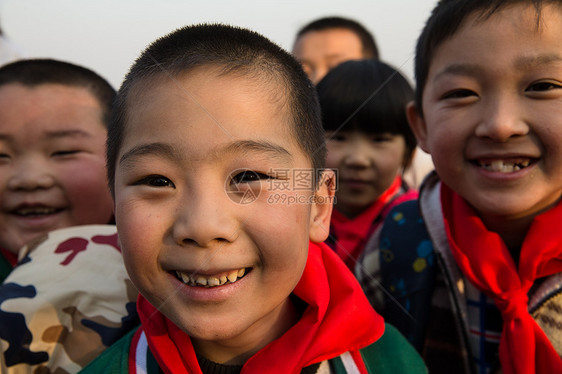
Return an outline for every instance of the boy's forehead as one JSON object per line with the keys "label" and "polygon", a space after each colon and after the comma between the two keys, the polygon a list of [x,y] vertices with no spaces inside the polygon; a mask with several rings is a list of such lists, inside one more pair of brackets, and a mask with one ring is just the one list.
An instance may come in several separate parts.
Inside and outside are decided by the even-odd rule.
{"label": "boy's forehead", "polygon": [[[263,72],[255,71],[249,71],[241,69],[229,71],[224,66],[208,64],[187,69],[180,72],[169,72],[164,70],[160,73],[149,77],[141,77],[132,85],[127,98],[127,106],[129,110],[134,107],[135,111],[154,99],[156,93],[156,97],[164,95],[178,95],[197,102],[197,98],[192,87],[197,86],[205,87],[213,85],[218,81],[238,80],[244,86],[251,86],[253,90],[260,91],[268,101],[282,113],[290,117],[290,107],[287,103],[287,87],[283,86],[282,79],[271,79],[276,78]],[[228,85],[221,87],[221,91],[231,91],[233,87]]]}
{"label": "boy's forehead", "polygon": [[[61,110],[79,107],[85,107],[92,108],[99,111],[101,118],[102,107],[96,96],[86,87],[75,85],[69,85],[58,83],[43,83],[36,85],[28,85],[17,82],[13,82],[0,85],[0,105],[10,105],[15,100],[25,100],[24,104],[33,105],[35,109],[51,112],[55,110]],[[53,106],[59,107],[57,109]]]}
{"label": "boy's forehead", "polygon": [[[525,2],[511,4],[497,9],[493,11],[486,9],[477,9],[466,15],[456,27],[454,31],[442,39],[434,45],[429,64],[430,71],[436,63],[436,56],[445,57],[440,52],[445,44],[450,44],[451,40],[461,37],[465,38],[474,34],[473,30],[485,28],[491,32],[484,34],[479,33],[478,36],[481,45],[485,46],[488,38],[493,38],[497,34],[501,35],[505,28],[506,23],[514,25],[520,30],[522,34],[526,34],[532,31],[540,33],[544,26],[541,14],[545,14],[544,6],[539,13],[533,5]],[[448,58],[454,60],[457,56],[449,53]],[[560,15],[562,12],[562,6],[556,5]]]}
{"label": "boy's forehead", "polygon": [[[546,12],[552,12],[550,5],[556,6],[558,13],[562,13],[562,3],[555,1],[544,1],[542,6],[539,10],[529,1],[516,1],[512,2],[507,2],[500,6],[484,6],[470,10],[468,13],[465,13],[453,23],[445,23],[445,25],[438,23],[434,24],[433,38],[437,37],[438,41],[434,42],[433,49],[437,49],[440,45],[453,38],[463,30],[481,26],[486,23],[489,27],[498,29],[498,31],[502,32],[502,27],[498,22],[499,19],[517,24],[522,28],[522,32],[528,32],[528,25],[534,26],[538,32],[542,26],[541,22],[547,6]],[[520,17],[514,17],[514,13],[519,13]],[[448,34],[445,30],[449,30]]]}
{"label": "boy's forehead", "polygon": [[76,85],[59,83],[57,82],[46,82],[38,84],[27,84],[20,82],[15,81],[6,83],[0,85],[0,91],[16,91],[21,92],[25,91],[32,92],[36,92],[41,91],[50,94],[60,94],[70,92],[80,92],[81,95],[90,96],[95,99],[95,97],[92,93],[88,87]]}
{"label": "boy's forehead", "polygon": [[[139,80],[132,88],[128,96],[126,132],[125,136],[135,132],[134,127],[143,122],[142,118],[154,118],[152,129],[143,124],[144,130],[157,135],[166,124],[155,120],[159,117],[163,121],[174,121],[173,116],[182,117],[186,128],[185,133],[201,131],[197,127],[205,126],[206,132],[216,134],[215,143],[224,145],[224,150],[233,151],[257,151],[287,157],[297,156],[297,152],[303,153],[298,145],[296,138],[291,107],[286,101],[285,89],[281,89],[278,82],[258,74],[235,72],[224,73],[223,67],[203,66],[174,75],[164,74]],[[169,117],[169,110],[163,118],[159,113],[164,105],[170,105],[175,114]]]}
{"label": "boy's forehead", "polygon": [[90,123],[104,127],[102,121],[102,108],[97,98],[85,87],[55,83],[44,83],[37,85],[26,85],[19,83],[7,83],[0,86],[0,110],[5,119],[15,116],[19,117],[18,121],[31,120],[36,117],[41,123],[61,127],[75,123],[86,125]]}

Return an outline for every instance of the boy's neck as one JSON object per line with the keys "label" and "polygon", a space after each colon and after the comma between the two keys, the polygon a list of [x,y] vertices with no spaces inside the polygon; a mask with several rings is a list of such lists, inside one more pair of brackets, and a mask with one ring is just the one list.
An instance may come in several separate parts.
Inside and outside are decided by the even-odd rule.
{"label": "boy's neck", "polygon": [[203,374],[238,374],[241,372],[243,365],[229,365],[219,364],[212,361],[208,360],[203,356],[197,355],[198,362],[200,367]]}
{"label": "boy's neck", "polygon": [[516,265],[518,265],[521,248],[524,240],[534,218],[534,217],[515,220],[507,221],[501,217],[489,217],[482,220],[487,229],[498,234],[502,239],[513,258]]}
{"label": "boy's neck", "polygon": [[299,321],[306,306],[300,299],[291,295],[286,302],[278,312],[275,325],[264,332],[263,326],[252,325],[248,330],[255,330],[245,332],[245,336],[235,338],[235,342],[218,342],[198,341],[192,338],[192,342],[197,354],[212,362],[230,366],[242,365],[251,357],[266,345],[280,337],[294,325]]}

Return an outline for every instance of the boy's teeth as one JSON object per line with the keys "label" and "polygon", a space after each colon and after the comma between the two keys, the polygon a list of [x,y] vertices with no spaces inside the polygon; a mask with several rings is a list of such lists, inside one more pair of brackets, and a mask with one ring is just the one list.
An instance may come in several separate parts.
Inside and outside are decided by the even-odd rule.
{"label": "boy's teeth", "polygon": [[185,274],[186,273],[181,273],[177,272],[177,273],[184,283],[189,283],[190,279],[189,275]]}
{"label": "boy's teeth", "polygon": [[184,283],[191,286],[210,287],[214,287],[226,284],[228,282],[233,283],[245,275],[247,269],[243,268],[238,270],[234,270],[222,275],[218,276],[210,276],[208,277],[200,275],[190,275],[184,272],[176,271],[176,277]]}
{"label": "boy's teeth", "polygon": [[531,160],[527,159],[520,159],[522,160],[506,161],[502,160],[482,161],[479,162],[479,165],[485,169],[490,171],[497,172],[507,173],[517,171],[529,166]]}
{"label": "boy's teeth", "polygon": [[494,162],[493,160],[490,166],[490,169],[497,171],[502,171],[503,167],[504,166],[503,161],[499,160],[495,160]]}
{"label": "boy's teeth", "polygon": [[25,208],[20,208],[15,212],[19,215],[25,216],[36,215],[43,215],[55,213],[56,209],[47,207],[27,207]]}
{"label": "boy's teeth", "polygon": [[228,281],[229,280],[231,282],[235,282],[237,280],[238,276],[238,271],[232,271],[227,274]]}

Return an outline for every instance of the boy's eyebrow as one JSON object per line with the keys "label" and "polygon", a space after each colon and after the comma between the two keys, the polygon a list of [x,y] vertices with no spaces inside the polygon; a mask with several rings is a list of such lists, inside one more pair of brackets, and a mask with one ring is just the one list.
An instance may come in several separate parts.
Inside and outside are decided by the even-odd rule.
{"label": "boy's eyebrow", "polygon": [[264,153],[270,154],[271,156],[284,159],[287,161],[292,161],[292,157],[290,152],[282,146],[265,141],[241,140],[239,141],[235,141],[231,143],[222,149],[222,151],[228,153],[233,152],[237,152],[241,151],[245,153],[249,152]]}
{"label": "boy's eyebrow", "polygon": [[451,75],[474,76],[482,69],[473,64],[456,63],[454,64],[447,65],[444,69],[437,73],[434,79],[437,80],[441,78],[442,76]]}
{"label": "boy's eyebrow", "polygon": [[[525,56],[519,57],[515,62],[515,68],[522,70],[543,65],[554,63],[562,62],[562,57],[557,54],[539,54],[541,55]],[[447,66],[437,74],[436,73],[435,80],[447,75],[476,76],[482,69],[476,65],[472,64],[456,63]]]}
{"label": "boy's eyebrow", "polygon": [[[267,153],[274,157],[278,157],[287,161],[292,161],[292,157],[290,152],[282,146],[266,142],[262,142],[250,140],[242,140],[238,141],[234,141],[223,147],[215,151],[212,157],[217,157],[224,154],[239,152],[248,153]],[[175,162],[179,162],[185,158],[184,152],[169,144],[156,142],[152,143],[142,144],[134,147],[123,154],[119,161],[121,165],[131,162],[137,157],[148,155],[157,155]]]}
{"label": "boy's eyebrow", "polygon": [[534,56],[525,56],[518,59],[515,64],[517,68],[522,69],[539,66],[553,63],[557,63],[562,62],[562,56],[555,54],[542,54]]}
{"label": "boy's eyebrow", "polygon": [[0,141],[9,142],[13,139],[13,137],[9,135],[0,133]]}
{"label": "boy's eyebrow", "polygon": [[75,137],[89,137],[93,136],[89,133],[83,130],[77,129],[71,129],[69,130],[68,130],[46,131],[46,136],[49,138]]}
{"label": "boy's eyebrow", "polygon": [[132,148],[123,154],[119,161],[120,165],[126,164],[134,161],[134,159],[141,156],[150,155],[155,155],[163,157],[174,161],[178,161],[182,158],[181,153],[172,146],[168,144],[154,142],[156,143],[150,143],[138,145]]}

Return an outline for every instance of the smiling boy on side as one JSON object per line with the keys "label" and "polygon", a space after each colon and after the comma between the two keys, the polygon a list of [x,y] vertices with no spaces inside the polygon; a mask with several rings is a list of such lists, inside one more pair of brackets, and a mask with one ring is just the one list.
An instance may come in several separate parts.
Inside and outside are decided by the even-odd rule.
{"label": "smiling boy on side", "polygon": [[[435,373],[518,373],[562,373],[562,344],[560,327],[562,320],[562,237],[559,226],[562,219],[562,119],[562,1],[442,0],[435,8],[418,41],[416,55],[417,100],[408,107],[409,121],[421,147],[432,155],[437,173],[426,179],[421,189],[419,203],[397,207],[384,224],[381,235],[387,246],[385,253],[387,275],[382,275],[383,283],[395,299],[385,305],[392,308],[397,298],[407,310],[429,311],[427,322],[414,316],[413,323],[397,324],[408,338],[418,336],[430,370]],[[415,280],[409,284],[407,275],[420,260],[436,262],[435,286]],[[416,243],[412,238],[415,227],[420,228],[424,221],[428,235]],[[414,300],[428,289],[434,291],[424,301]],[[403,313],[386,312],[390,319],[403,319]],[[403,238],[410,242],[409,246],[397,245]],[[434,253],[424,258],[418,258],[431,253],[429,242],[433,243]],[[401,261],[409,256],[412,261]]]}
{"label": "smiling boy on side", "polygon": [[111,196],[106,185],[104,158],[105,142],[110,110],[115,91],[106,80],[89,69],[62,61],[39,59],[18,61],[4,66],[0,69],[0,249],[2,254],[0,258],[1,279],[5,278],[15,264],[19,250],[25,245],[53,230],[77,225],[110,223],[113,217]]}
{"label": "smiling boy on side", "polygon": [[0,67],[0,278],[0,373],[76,372],[137,324],[134,302],[137,293],[127,276],[117,242],[116,228],[113,222],[113,204],[107,181],[105,162],[105,143],[112,102],[116,92],[106,80],[90,69],[63,61],[48,59],[22,60]]}

